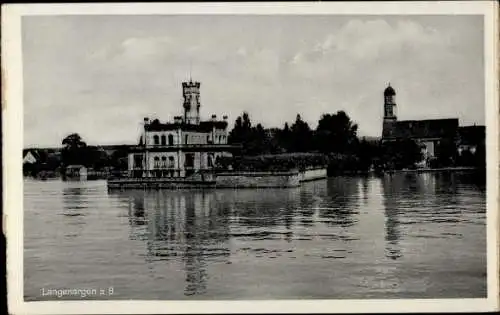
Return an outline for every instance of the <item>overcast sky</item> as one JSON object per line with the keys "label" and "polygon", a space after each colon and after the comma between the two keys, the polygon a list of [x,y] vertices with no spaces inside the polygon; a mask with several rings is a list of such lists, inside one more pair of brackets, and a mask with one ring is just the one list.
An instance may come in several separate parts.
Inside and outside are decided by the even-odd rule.
{"label": "overcast sky", "polygon": [[182,113],[181,83],[191,75],[194,80],[201,81],[201,116],[206,119],[212,114],[228,114],[231,124],[242,111],[248,111],[253,122],[260,122],[266,127],[282,127],[285,121],[293,122],[298,112],[314,128],[321,114],[345,110],[358,125],[361,136],[380,136],[383,112],[383,91],[389,81],[397,91],[398,119],[418,119],[458,117],[461,125],[484,124],[483,16],[182,16],[159,16],[52,16],[23,18],[24,124],[24,146],[59,146],[63,137],[77,131],[88,144],[137,143],[139,126],[144,116],[166,121]]}

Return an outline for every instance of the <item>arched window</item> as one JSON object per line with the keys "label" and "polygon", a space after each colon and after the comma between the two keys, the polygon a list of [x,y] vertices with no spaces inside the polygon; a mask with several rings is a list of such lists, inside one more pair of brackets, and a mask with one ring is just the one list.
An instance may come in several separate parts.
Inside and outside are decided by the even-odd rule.
{"label": "arched window", "polygon": [[159,136],[158,135],[154,135],[153,140],[154,138],[154,145],[159,145]]}
{"label": "arched window", "polygon": [[160,160],[158,156],[157,156],[155,157],[154,158],[154,166],[155,168],[159,168],[160,164],[159,166],[160,163],[159,162]]}
{"label": "arched window", "polygon": [[172,134],[171,133],[168,137],[168,145],[174,145],[174,138]]}
{"label": "arched window", "polygon": [[166,160],[167,160],[166,156],[163,156],[161,157],[162,163],[161,167],[164,168],[166,167]]}
{"label": "arched window", "polygon": [[169,161],[168,166],[169,168],[173,168],[175,167],[174,158],[173,156],[169,156]]}
{"label": "arched window", "polygon": [[166,137],[167,136],[163,135],[161,137],[161,145],[166,145]]}

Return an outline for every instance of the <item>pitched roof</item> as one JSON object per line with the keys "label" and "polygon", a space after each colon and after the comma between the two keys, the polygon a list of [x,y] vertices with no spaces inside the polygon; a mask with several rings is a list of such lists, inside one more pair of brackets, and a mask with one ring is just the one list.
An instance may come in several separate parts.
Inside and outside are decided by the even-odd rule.
{"label": "pitched roof", "polygon": [[39,158],[38,154],[33,154],[36,152],[32,151],[27,151],[23,158],[23,163],[36,163],[39,159]]}
{"label": "pitched roof", "polygon": [[385,139],[401,139],[410,138],[419,139],[442,138],[456,138],[459,124],[459,120],[456,118],[451,118],[449,119],[417,120],[396,121],[392,124],[384,125],[382,136]]}
{"label": "pitched roof", "polygon": [[26,149],[24,150],[23,151],[23,159],[30,153],[35,159],[39,160],[40,158],[40,153],[35,149]]}

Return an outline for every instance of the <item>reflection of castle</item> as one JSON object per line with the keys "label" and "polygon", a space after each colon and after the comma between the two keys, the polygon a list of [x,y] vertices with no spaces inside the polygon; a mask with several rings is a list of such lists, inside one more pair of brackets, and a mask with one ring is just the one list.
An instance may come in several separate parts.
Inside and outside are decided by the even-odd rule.
{"label": "reflection of castle", "polygon": [[148,260],[178,260],[181,258],[186,276],[186,282],[185,295],[203,294],[206,290],[207,282],[207,266],[208,260],[226,262],[230,254],[227,242],[229,238],[229,214],[226,207],[216,202],[214,193],[201,191],[197,192],[191,191],[182,192],[162,191],[152,191],[145,193],[133,191],[131,201],[131,216],[138,216],[130,221],[132,225],[138,222],[147,222],[148,236],[143,238],[147,241]]}

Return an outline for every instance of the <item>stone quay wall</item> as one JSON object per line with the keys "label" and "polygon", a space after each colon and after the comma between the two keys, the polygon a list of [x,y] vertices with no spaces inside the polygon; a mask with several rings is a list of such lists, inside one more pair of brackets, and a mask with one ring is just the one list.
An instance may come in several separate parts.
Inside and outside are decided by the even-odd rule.
{"label": "stone quay wall", "polygon": [[299,187],[301,182],[322,179],[326,178],[326,168],[310,169],[303,171],[294,170],[285,172],[241,172],[237,171],[223,172],[212,174],[197,174],[193,177],[188,179],[182,178],[128,178],[112,179],[108,180],[108,188],[115,188],[122,189],[126,188],[135,189],[147,188],[158,189],[180,189],[203,188],[286,188]]}

